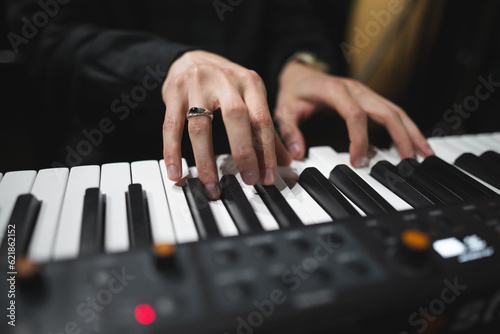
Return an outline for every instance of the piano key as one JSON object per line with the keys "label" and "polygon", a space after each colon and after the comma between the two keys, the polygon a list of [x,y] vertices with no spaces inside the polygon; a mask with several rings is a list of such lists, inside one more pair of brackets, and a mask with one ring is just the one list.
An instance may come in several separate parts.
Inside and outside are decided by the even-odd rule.
{"label": "piano key", "polygon": [[36,171],[15,171],[11,172],[7,172],[3,177],[0,183],[0,243],[3,241],[6,228],[16,201],[19,195],[30,192],[36,176]]}
{"label": "piano key", "polygon": [[176,240],[177,243],[193,242],[199,240],[199,237],[186,199],[182,187],[184,180],[190,176],[188,166],[186,160],[182,158],[182,179],[179,183],[179,185],[167,178],[168,177],[164,160],[159,160],[160,169],[170,211]]}
{"label": "piano key", "polygon": [[245,234],[253,232],[263,231],[263,227],[259,221],[243,190],[240,186],[238,179],[233,174],[227,174],[222,177],[220,181],[221,187],[221,198],[228,211],[236,225],[240,234]]}
{"label": "piano key", "polygon": [[449,163],[453,163],[456,159],[462,152],[462,151],[455,147],[451,145],[444,138],[438,137],[440,138],[428,138],[428,142],[432,149],[434,150],[435,154],[443,160]]}
{"label": "piano key", "polygon": [[166,194],[158,161],[154,160],[148,161],[139,161],[131,163],[132,183],[136,183],[141,184],[143,190],[145,191],[148,205],[149,217],[151,225],[151,229],[152,241],[156,244],[175,244],[175,234],[172,219]]}
{"label": "piano key", "polygon": [[31,194],[23,194],[18,196],[7,226],[8,226],[2,245],[2,254],[6,254],[5,250],[8,246],[8,238],[10,237],[9,230],[13,232],[11,236],[15,238],[15,246],[17,258],[26,256],[32,234],[41,206],[41,201]]}
{"label": "piano key", "polygon": [[127,212],[129,231],[130,248],[133,249],[151,247],[151,223],[149,217],[149,211],[146,193],[143,189],[141,184],[134,183],[129,186],[126,194]]}
{"label": "piano key", "polygon": [[413,185],[408,183],[403,177],[399,175],[397,168],[388,161],[379,161],[376,165],[372,167],[370,174],[378,181],[411,205],[416,208],[417,208],[430,206],[436,204],[421,192],[420,189],[416,189]]}
{"label": "piano key", "polygon": [[198,178],[188,178],[183,189],[195,223],[200,237],[202,240],[220,237],[219,230],[209,204],[209,201],[205,194],[204,186]]}
{"label": "piano key", "polygon": [[490,150],[483,153],[480,157],[491,164],[495,166],[495,168],[499,169],[500,171],[500,154],[496,152]]}
{"label": "piano key", "polygon": [[225,174],[234,175],[248,200],[264,230],[268,231],[280,229],[276,220],[258,194],[253,186],[244,183],[234,161],[230,155],[221,155],[216,158],[216,162],[220,180]]}
{"label": "piano key", "polygon": [[106,253],[123,252],[129,250],[129,238],[127,220],[127,213],[125,195],[128,189],[128,185],[132,183],[131,178],[130,163],[110,163],[108,164],[103,164],[101,168],[101,172],[100,189],[102,193],[106,195],[106,199],[104,243],[104,248]]}
{"label": "piano key", "polygon": [[334,220],[336,220],[353,217],[360,216],[356,209],[352,206],[349,203],[345,198],[328,180],[319,170],[313,167],[308,167],[300,175],[299,181],[302,186]]}
{"label": "piano key", "polygon": [[[221,235],[225,237],[235,236],[238,235],[238,231],[232,219],[223,203],[221,199],[213,201],[209,201],[209,205],[211,209],[215,219]],[[189,167],[190,175],[194,178],[198,177],[197,167]]]}
{"label": "piano key", "polygon": [[342,192],[356,204],[367,214],[377,214],[387,212],[396,211],[391,205],[372,188],[357,174],[344,163],[333,168],[330,174],[329,180]]}
{"label": "piano key", "polygon": [[[83,207],[84,197],[86,189],[99,186],[100,178],[100,166],[84,166],[72,167],[70,171],[67,184],[58,225],[53,252],[53,259],[58,260],[77,258],[79,253]],[[35,252],[31,250],[30,256],[37,256]]]}
{"label": "piano key", "polygon": [[481,142],[481,144],[485,146],[488,150],[492,150],[495,151],[500,149],[499,144],[494,140],[486,136],[482,135],[476,135],[475,137],[477,141]]}
{"label": "piano key", "polygon": [[87,256],[99,254],[103,252],[104,244],[104,223],[105,201],[105,195],[102,194],[99,188],[90,188],[86,190],[84,200],[82,218],[82,227],[80,241],[80,256]]}
{"label": "piano key", "polygon": [[[317,147],[313,147],[309,149],[308,153],[310,161],[313,163],[313,167],[317,168],[328,180],[332,168],[339,164],[338,159],[338,153],[334,149],[329,146],[319,146]],[[351,201],[347,196],[340,192],[345,199],[359,214],[363,216],[366,215],[356,204]]]}
{"label": "piano key", "polygon": [[432,156],[427,158],[422,162],[421,167],[427,174],[431,175],[434,179],[459,196],[464,199],[469,199],[495,196],[496,193],[491,190],[487,187],[465,174],[457,168],[436,156]]}
{"label": "piano key", "polygon": [[401,161],[401,162],[397,167],[400,172],[405,179],[413,179],[427,189],[437,197],[444,203],[452,203],[464,200],[441,184],[431,176],[423,171],[420,167],[420,163],[419,163],[414,159],[408,158]]}
{"label": "piano key", "polygon": [[455,165],[463,169],[481,179],[499,189],[500,189],[500,175],[492,164],[471,153],[465,153],[459,156],[455,162]]}
{"label": "piano key", "polygon": [[0,183],[3,177],[3,173],[0,173]]}
{"label": "piano key", "polygon": [[37,198],[42,201],[40,212],[33,234],[28,252],[29,258],[36,262],[46,262],[50,260],[52,256],[52,248],[54,244],[57,232],[59,228],[61,211],[63,201],[66,191],[69,169],[67,168],[57,168],[53,169],[44,169],[39,171],[34,183],[31,193]]}
{"label": "piano key", "polygon": [[[298,214],[304,224],[308,225],[318,223],[323,223],[331,221],[331,217],[323,209],[298,182],[300,173],[306,168],[312,166],[310,160],[306,158],[304,161],[293,160],[290,166],[278,166],[278,173],[280,177],[290,190],[297,202],[301,203],[303,208],[308,213],[308,217],[304,217]],[[286,197],[293,209],[294,206],[293,201],[288,200],[288,194]]]}
{"label": "piano key", "polygon": [[276,219],[281,229],[295,227],[299,227],[304,225],[293,209],[290,206],[282,194],[275,185],[265,186],[260,183],[255,185],[255,188],[262,199]]}
{"label": "piano key", "polygon": [[[392,192],[370,175],[370,170],[376,163],[386,159],[379,151],[374,150],[369,152],[370,160],[368,167],[356,168],[355,172],[366,182],[395,208],[399,211],[413,209],[413,207]],[[350,164],[350,155],[347,153],[338,153],[331,149],[329,150],[322,150],[320,157],[327,161],[333,162],[336,164],[344,164],[352,167]],[[331,167],[327,174],[328,176],[332,167]],[[329,166],[334,166],[331,162]]]}

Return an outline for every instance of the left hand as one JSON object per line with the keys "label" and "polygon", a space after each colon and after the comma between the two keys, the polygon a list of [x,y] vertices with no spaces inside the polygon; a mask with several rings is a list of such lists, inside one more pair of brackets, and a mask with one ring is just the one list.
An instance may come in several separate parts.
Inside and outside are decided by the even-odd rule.
{"label": "left hand", "polygon": [[435,154],[416,125],[400,107],[372,91],[372,90],[356,80],[329,75],[318,70],[297,62],[293,61],[286,64],[280,74],[275,119],[280,129],[282,138],[294,159],[299,160],[303,158],[306,148],[304,138],[299,128],[299,124],[310,117],[317,110],[327,107],[336,110],[346,122],[348,130],[350,142],[349,152],[352,166],[358,168],[366,163],[366,156],[369,145],[367,123],[368,117],[385,126],[398,149],[401,159],[415,157],[415,150],[424,157]]}

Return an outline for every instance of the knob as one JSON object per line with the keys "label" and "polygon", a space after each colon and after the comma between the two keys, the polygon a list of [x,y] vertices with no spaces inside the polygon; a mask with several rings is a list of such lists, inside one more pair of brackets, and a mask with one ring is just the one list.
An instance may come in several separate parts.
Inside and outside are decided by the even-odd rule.
{"label": "knob", "polygon": [[402,259],[400,259],[411,265],[419,266],[423,265],[428,259],[428,255],[430,247],[431,242],[429,236],[425,233],[421,231],[414,229],[407,229],[402,232],[400,236],[398,247],[398,252]]}
{"label": "knob", "polygon": [[175,256],[176,248],[176,244],[171,244],[165,243],[163,244],[157,244],[153,246],[153,252],[155,259],[155,264],[157,269],[162,270],[170,270],[175,269],[176,265]]}

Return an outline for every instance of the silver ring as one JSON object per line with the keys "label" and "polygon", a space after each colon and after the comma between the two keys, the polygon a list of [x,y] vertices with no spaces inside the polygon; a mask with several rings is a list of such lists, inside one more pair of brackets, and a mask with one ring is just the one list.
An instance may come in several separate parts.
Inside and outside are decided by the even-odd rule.
{"label": "silver ring", "polygon": [[209,117],[213,122],[213,112],[208,110],[204,108],[198,107],[191,107],[187,113],[186,118],[188,120],[193,117],[201,116],[205,116]]}

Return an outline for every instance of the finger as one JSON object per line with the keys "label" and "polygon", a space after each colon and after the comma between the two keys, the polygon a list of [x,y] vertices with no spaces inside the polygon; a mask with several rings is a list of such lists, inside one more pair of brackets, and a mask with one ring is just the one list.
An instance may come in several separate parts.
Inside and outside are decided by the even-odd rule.
{"label": "finger", "polygon": [[403,123],[406,128],[412,142],[418,153],[424,158],[435,154],[431,147],[424,136],[421,132],[418,127],[404,111],[404,110],[399,107],[390,101],[386,101],[399,113],[401,119]]}
{"label": "finger", "polygon": [[280,166],[289,166],[291,163],[293,158],[289,151],[286,148],[278,134],[275,131],[275,148],[277,159],[277,164]]}
{"label": "finger", "polygon": [[244,98],[248,109],[249,117],[253,135],[253,146],[257,156],[260,173],[260,179],[262,184],[267,185],[272,185],[276,182],[277,168],[277,158],[275,148],[275,133],[273,121],[268,107],[265,88],[260,78],[251,72],[249,81],[250,83],[246,88],[244,92]]}
{"label": "finger", "polygon": [[326,103],[340,114],[346,122],[350,143],[349,152],[351,165],[356,168],[362,167],[368,164],[367,152],[369,144],[368,138],[367,119],[367,115],[365,111],[352,97],[347,91],[344,85],[339,84],[334,86],[329,91]]}
{"label": "finger", "polygon": [[[415,158],[415,153],[411,136],[408,127],[413,123],[408,117],[404,111],[398,107],[394,108],[392,103],[381,97],[371,104],[377,111],[376,116],[373,117],[375,121],[379,122],[385,126],[398,150],[401,159],[410,158]],[[419,132],[417,128],[417,132]]]}
{"label": "finger", "polygon": [[219,98],[220,107],[227,134],[232,156],[244,182],[249,185],[255,185],[260,179],[259,167],[256,153],[253,144],[251,127],[247,107],[242,98],[240,92],[237,91],[231,83],[227,81],[222,84],[221,90],[223,93]]}
{"label": "finger", "polygon": [[277,115],[276,119],[280,130],[280,134],[286,146],[292,157],[296,160],[300,160],[304,157],[306,148],[305,141],[303,135],[299,128],[298,123],[299,125],[298,113],[290,111],[288,106],[284,106],[276,111]]}
{"label": "finger", "polygon": [[[220,190],[214,154],[212,138],[212,129],[211,118],[204,116],[198,116],[191,118],[188,122],[188,131],[192,146],[199,179],[204,184],[207,197],[212,200],[217,200],[220,196]],[[191,105],[204,105],[199,103]]]}
{"label": "finger", "polygon": [[187,109],[187,100],[185,97],[183,82],[180,80],[175,80],[167,85],[163,95],[166,108],[162,132],[163,138],[163,154],[166,167],[167,173],[169,179],[176,182],[180,180],[182,175],[182,158],[181,147],[183,131],[185,120],[185,113]]}

